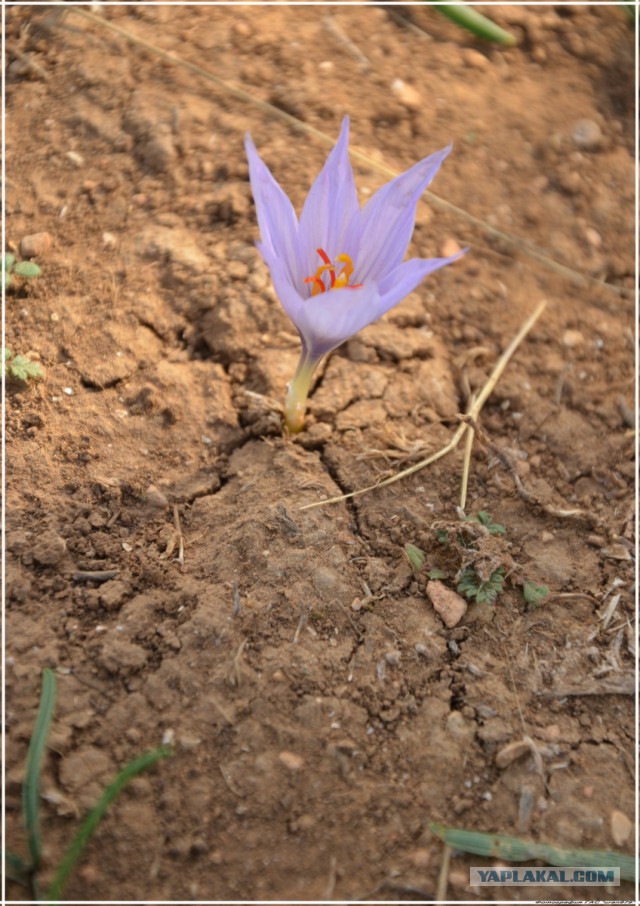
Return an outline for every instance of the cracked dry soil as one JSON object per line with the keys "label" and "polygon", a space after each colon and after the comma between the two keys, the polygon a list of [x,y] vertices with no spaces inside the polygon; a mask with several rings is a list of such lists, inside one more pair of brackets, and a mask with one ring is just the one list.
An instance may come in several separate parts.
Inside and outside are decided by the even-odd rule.
{"label": "cracked dry soil", "polygon": [[[58,670],[58,702],[44,767],[42,793],[45,886],[78,822],[119,767],[166,736],[175,741],[175,755],[130,784],[104,819],[66,891],[68,899],[426,899],[434,897],[443,847],[427,828],[431,820],[567,846],[632,851],[633,793],[633,337],[630,299],[592,284],[582,287],[474,231],[465,220],[421,202],[411,254],[432,256],[454,241],[472,250],[331,356],[312,393],[307,431],[294,441],[282,438],[278,406],[296,363],[299,345],[254,247],[257,231],[241,141],[247,129],[298,208],[328,149],[203,79],[75,13],[22,7],[7,10],[8,245],[43,230],[53,239],[39,279],[12,286],[6,304],[8,346],[40,359],[46,377],[7,394],[7,831],[12,849],[24,847],[19,792],[44,666]],[[439,195],[502,229],[536,242],[565,264],[628,290],[633,286],[633,35],[620,9],[496,7],[492,14],[521,39],[512,51],[484,48],[429,10],[369,8],[154,8],[123,5],[102,10],[103,21],[177,54],[336,137],[343,113],[351,113],[354,146],[400,170],[452,140],[455,148],[432,187]],[[447,442],[471,391],[480,389],[500,353],[542,296],[549,306],[509,366],[480,417],[490,443],[474,447],[467,513],[486,510],[505,527],[504,558],[553,594],[547,603],[528,610],[517,582],[509,583],[494,606],[471,605],[460,625],[446,630],[402,553],[407,541],[425,549],[429,568],[443,567],[433,524],[456,520],[463,450],[392,486],[339,505],[301,511],[300,506],[369,484]],[[468,900],[468,867],[483,861],[458,854],[452,859],[447,896]],[[543,769],[528,750],[508,762],[504,748],[526,736],[535,741]],[[363,203],[382,179],[358,165],[354,168]],[[546,896],[544,889],[485,890],[499,899]],[[581,890],[580,896],[628,897],[627,886]],[[531,497],[525,500],[494,447],[508,458]],[[601,619],[615,592],[620,597],[609,621]]]}

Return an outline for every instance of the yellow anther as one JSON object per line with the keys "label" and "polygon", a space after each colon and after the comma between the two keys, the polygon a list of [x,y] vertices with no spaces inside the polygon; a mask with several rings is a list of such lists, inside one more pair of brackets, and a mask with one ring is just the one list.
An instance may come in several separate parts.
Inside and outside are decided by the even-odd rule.
{"label": "yellow anther", "polygon": [[[344,253],[336,256],[336,262],[341,262],[343,266],[339,274],[336,273],[336,265],[332,263],[327,254],[323,249],[317,249],[318,253],[325,264],[319,267],[314,275],[306,278],[304,282],[312,284],[311,293],[314,296],[322,292],[329,290],[340,288],[358,288],[363,284],[355,284],[349,287],[349,281],[353,272],[354,268],[352,260],[350,256]],[[323,278],[324,272],[328,272],[330,286],[326,286]]]}

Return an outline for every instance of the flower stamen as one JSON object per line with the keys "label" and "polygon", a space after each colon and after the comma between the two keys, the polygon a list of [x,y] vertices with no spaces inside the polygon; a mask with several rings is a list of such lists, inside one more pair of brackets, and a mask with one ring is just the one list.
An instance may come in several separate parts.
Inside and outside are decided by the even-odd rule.
{"label": "flower stamen", "polygon": [[[336,256],[336,261],[344,265],[338,274],[337,267],[322,248],[318,248],[317,252],[324,264],[319,267],[314,275],[305,278],[304,282],[312,284],[311,295],[315,296],[319,293],[334,289],[345,288],[353,289],[360,288],[363,284],[348,284],[354,269],[353,262],[350,256],[344,253]],[[327,288],[324,278],[325,271],[329,273],[329,284]]]}

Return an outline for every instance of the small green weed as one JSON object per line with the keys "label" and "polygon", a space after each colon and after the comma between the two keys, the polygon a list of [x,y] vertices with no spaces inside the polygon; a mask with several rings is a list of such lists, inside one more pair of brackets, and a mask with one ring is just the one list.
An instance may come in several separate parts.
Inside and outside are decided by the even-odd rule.
{"label": "small green weed", "polygon": [[523,593],[525,601],[530,607],[534,608],[543,603],[550,594],[549,588],[545,585],[538,585],[530,580],[525,580],[523,586]]}
{"label": "small green weed", "polygon": [[17,276],[27,278],[33,278],[41,275],[41,269],[36,263],[29,261],[16,261],[15,256],[11,253],[5,253],[2,258],[2,279],[3,285],[6,289],[12,284],[13,277]]}
{"label": "small green weed", "polygon": [[414,571],[420,572],[424,564],[426,556],[424,552],[411,543],[409,543],[404,546],[404,551]]}
{"label": "small green weed", "polygon": [[96,805],[87,815],[57,869],[50,887],[43,899],[40,895],[37,874],[41,866],[42,852],[39,812],[41,766],[46,746],[46,741],[54,712],[56,693],[56,679],[53,670],[45,669],[42,676],[42,690],[37,716],[27,755],[26,773],[23,788],[23,811],[27,834],[28,860],[9,852],[5,853],[6,877],[29,889],[32,899],[54,902],[62,897],[63,888],[89,840],[109,807],[126,784],[135,776],[171,753],[171,748],[164,746],[141,755],[125,766],[105,790]]}
{"label": "small green weed", "polygon": [[30,380],[41,379],[43,376],[43,372],[39,363],[31,361],[27,356],[20,355],[14,356],[9,348],[4,348],[4,366],[6,376],[18,382],[26,383]]}
{"label": "small green weed", "polygon": [[549,589],[524,577],[521,570],[510,556],[505,526],[493,520],[489,512],[482,510],[475,515],[468,516],[459,511],[459,522],[441,521],[432,527],[432,537],[436,544],[431,550],[432,560],[427,552],[410,543],[404,544],[404,552],[416,574],[424,573],[432,580],[448,580],[455,585],[458,593],[479,604],[493,605],[504,591],[507,581],[521,588],[526,604],[530,607],[537,607],[550,596]]}
{"label": "small green weed", "polygon": [[464,517],[465,521],[472,522],[484,526],[491,535],[506,535],[506,530],[503,525],[493,522],[491,514],[486,511],[479,511],[476,517]]}
{"label": "small green weed", "polygon": [[483,581],[473,567],[468,567],[463,572],[457,585],[457,591],[468,599],[473,599],[480,604],[493,604],[503,589],[505,578],[504,568],[500,567],[492,572],[488,580]]}

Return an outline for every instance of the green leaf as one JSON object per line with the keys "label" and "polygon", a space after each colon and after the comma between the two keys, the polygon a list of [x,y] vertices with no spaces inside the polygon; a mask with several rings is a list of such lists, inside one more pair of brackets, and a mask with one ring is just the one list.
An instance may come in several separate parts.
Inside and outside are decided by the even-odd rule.
{"label": "green leaf", "polygon": [[437,9],[445,16],[456,24],[465,28],[484,40],[508,46],[514,46],[517,42],[514,36],[469,6],[463,3],[454,5],[450,4],[437,5]]}
{"label": "green leaf", "polygon": [[474,599],[480,604],[486,603],[493,604],[503,589],[505,578],[503,568],[499,568],[492,573],[488,581],[483,582],[472,567],[468,567],[463,573],[457,586],[458,593],[463,595],[469,599]]}
{"label": "green leaf", "polygon": [[429,823],[430,830],[451,847],[460,851],[486,857],[502,859],[513,862],[521,862],[539,860],[554,866],[587,867],[619,867],[621,879],[634,882],[636,873],[634,856],[609,851],[575,850],[563,850],[552,845],[532,842],[506,835],[486,833],[451,827],[436,823]]}
{"label": "green leaf", "polygon": [[429,579],[434,580],[440,580],[445,578],[445,574],[442,570],[438,568],[434,568],[428,572]]}
{"label": "green leaf", "polygon": [[441,544],[444,545],[448,544],[448,533],[444,530],[437,530],[435,533],[436,540]]}
{"label": "green leaf", "polygon": [[481,604],[485,603],[489,604],[493,604],[503,589],[505,578],[501,568],[493,572],[489,580],[481,585],[475,597],[477,603]]}
{"label": "green leaf", "polygon": [[502,525],[497,523],[493,523],[491,514],[486,511],[480,511],[477,515],[477,517],[469,517],[468,521],[476,522],[482,525],[493,535],[502,535],[506,534],[506,528]]}
{"label": "green leaf", "polygon": [[419,572],[423,567],[426,557],[425,553],[414,545],[407,542],[404,547],[404,551],[413,569]]}
{"label": "green leaf", "polygon": [[3,270],[2,275],[2,280],[4,288],[8,288],[12,281],[11,274],[7,271]]}
{"label": "green leaf", "polygon": [[56,691],[56,678],[52,670],[45,668],[42,674],[42,687],[40,701],[33,733],[27,753],[26,772],[22,793],[23,806],[32,871],[37,870],[41,857],[41,841],[39,823],[39,794],[41,765],[55,705]]}
{"label": "green leaf", "polygon": [[531,581],[528,580],[524,582],[523,591],[524,598],[527,604],[533,607],[539,606],[550,594],[549,588],[545,585],[538,585]]}
{"label": "green leaf", "polygon": [[12,353],[10,349],[5,347],[4,352],[4,356],[5,364],[12,357]]}
{"label": "green leaf", "polygon": [[10,271],[15,261],[15,256],[11,253],[4,253],[2,260],[2,267],[4,271]]}
{"label": "green leaf", "polygon": [[13,273],[23,277],[32,278],[41,275],[42,272],[40,267],[35,262],[27,261],[22,261],[15,264],[13,268]]}
{"label": "green leaf", "polygon": [[46,896],[47,901],[54,901],[61,898],[64,886],[88,842],[110,805],[129,781],[138,774],[172,753],[171,747],[163,746],[139,756],[122,769],[113,781],[104,791],[99,801],[85,819],[59,865]]}
{"label": "green leaf", "polygon": [[11,360],[6,362],[6,369],[12,378],[19,381],[25,382],[31,379],[38,379],[43,377],[43,372],[39,363],[33,362],[26,356],[19,355]]}

